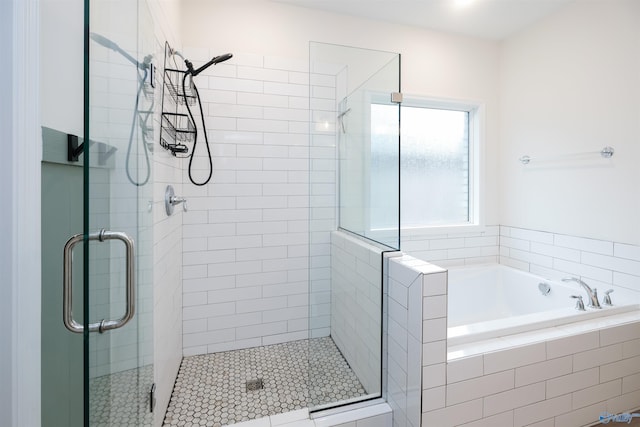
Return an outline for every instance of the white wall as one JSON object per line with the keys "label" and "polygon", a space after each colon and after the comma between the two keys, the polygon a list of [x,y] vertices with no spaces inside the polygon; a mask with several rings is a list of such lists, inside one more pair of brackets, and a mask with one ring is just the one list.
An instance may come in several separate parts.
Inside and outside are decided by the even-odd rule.
{"label": "white wall", "polygon": [[486,103],[486,154],[485,159],[486,221],[489,225],[498,223],[497,177],[495,173],[497,162],[499,47],[497,43],[403,26],[366,20],[260,0],[183,0],[182,34],[185,45],[208,47],[220,52],[245,52],[308,60],[309,41],[314,41],[396,52],[402,54],[402,90],[408,94],[479,101]]}
{"label": "white wall", "polygon": [[77,0],[41,0],[40,23],[40,78],[41,92],[40,96],[41,122],[43,126],[76,135],[83,135],[83,31],[84,17],[82,3]]}
{"label": "white wall", "polygon": [[[634,244],[640,243],[640,229],[637,222],[640,215],[640,169],[637,164],[640,154],[640,3],[634,0],[577,2],[506,41],[502,46],[500,91],[501,97],[501,213],[500,224]],[[576,157],[557,162],[535,162],[536,157],[601,150],[605,146],[612,146],[617,151],[611,160],[605,160],[596,155],[588,158]],[[525,167],[516,160],[526,153],[535,160]]]}

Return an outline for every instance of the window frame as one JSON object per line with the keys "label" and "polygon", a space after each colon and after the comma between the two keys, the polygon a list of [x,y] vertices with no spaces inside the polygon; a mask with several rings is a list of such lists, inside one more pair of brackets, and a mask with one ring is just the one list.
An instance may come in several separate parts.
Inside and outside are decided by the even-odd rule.
{"label": "window frame", "polygon": [[[400,118],[402,127],[402,107],[409,107],[461,111],[468,112],[469,140],[469,201],[468,222],[437,225],[401,226],[401,229],[422,234],[474,231],[484,226],[484,208],[483,204],[484,184],[483,180],[484,150],[485,106],[483,102],[468,100],[449,99],[412,95],[405,95],[400,107]],[[400,157],[402,160],[402,135],[400,141]],[[402,193],[402,182],[400,189]]]}

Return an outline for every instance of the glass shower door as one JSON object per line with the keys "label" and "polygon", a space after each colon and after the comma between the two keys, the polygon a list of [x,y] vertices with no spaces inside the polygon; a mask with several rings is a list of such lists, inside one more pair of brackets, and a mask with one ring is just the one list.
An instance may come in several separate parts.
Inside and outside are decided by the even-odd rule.
{"label": "glass shower door", "polygon": [[152,252],[152,158],[154,93],[153,64],[154,37],[145,1],[119,0],[85,0],[88,33],[85,37],[85,116],[84,145],[82,151],[84,158],[84,224],[82,244],[84,250],[83,305],[82,331],[84,338],[84,426],[148,426],[153,422],[152,283],[153,271]]}

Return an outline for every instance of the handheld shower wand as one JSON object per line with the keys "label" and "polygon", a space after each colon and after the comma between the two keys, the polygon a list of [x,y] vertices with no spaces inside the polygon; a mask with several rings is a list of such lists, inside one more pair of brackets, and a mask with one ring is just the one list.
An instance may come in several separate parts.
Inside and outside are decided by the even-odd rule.
{"label": "handheld shower wand", "polygon": [[187,59],[184,60],[187,70],[184,75],[182,80],[183,92],[185,99],[185,103],[189,116],[195,125],[195,121],[191,109],[186,101],[186,81],[188,76],[191,80],[191,83],[198,102],[202,123],[204,140],[209,164],[209,172],[207,178],[202,181],[196,181],[192,175],[192,167],[194,155],[196,150],[198,133],[197,127],[195,127],[195,133],[192,151],[189,157],[188,174],[189,178],[194,185],[201,186],[207,184],[213,176],[213,165],[212,156],[209,145],[205,122],[205,117],[197,88],[193,82],[193,78],[209,67],[232,58],[232,53],[227,53],[222,55],[216,56],[208,62],[197,69],[194,69],[193,64]]}
{"label": "handheld shower wand", "polygon": [[190,61],[185,59],[185,63],[188,69],[188,73],[195,77],[200,73],[211,66],[228,60],[234,56],[230,53],[225,53],[227,54],[220,55],[213,58],[208,62],[202,66],[195,70],[194,71],[193,65]]}

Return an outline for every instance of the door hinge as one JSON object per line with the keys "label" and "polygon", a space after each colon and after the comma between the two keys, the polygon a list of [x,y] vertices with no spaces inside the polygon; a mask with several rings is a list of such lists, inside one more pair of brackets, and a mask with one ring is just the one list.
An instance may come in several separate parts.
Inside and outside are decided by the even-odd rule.
{"label": "door hinge", "polygon": [[403,94],[399,92],[392,92],[391,95],[391,102],[399,104],[402,103],[403,99]]}

